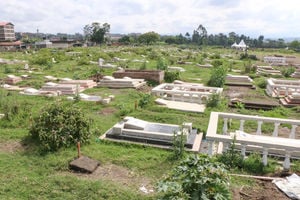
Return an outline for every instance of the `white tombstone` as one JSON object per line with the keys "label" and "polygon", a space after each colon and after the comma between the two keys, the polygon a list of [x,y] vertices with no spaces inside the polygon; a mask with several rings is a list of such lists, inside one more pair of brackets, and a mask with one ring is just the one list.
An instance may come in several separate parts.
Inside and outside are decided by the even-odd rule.
{"label": "white tombstone", "polygon": [[26,63],[24,67],[24,70],[28,70],[29,69],[29,65]]}
{"label": "white tombstone", "polygon": [[104,63],[104,59],[100,58],[99,57],[98,63],[100,67],[102,67]]}

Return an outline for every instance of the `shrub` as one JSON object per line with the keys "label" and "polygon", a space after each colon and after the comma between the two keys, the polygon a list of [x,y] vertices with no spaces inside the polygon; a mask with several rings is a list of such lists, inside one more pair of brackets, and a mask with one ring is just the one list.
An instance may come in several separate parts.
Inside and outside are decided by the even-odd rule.
{"label": "shrub", "polygon": [[260,78],[255,81],[257,86],[260,88],[265,89],[267,85],[267,80],[263,77]]}
{"label": "shrub", "polygon": [[229,149],[225,152],[224,152],[220,155],[217,158],[218,161],[226,165],[229,169],[234,168],[241,168],[243,164],[243,158],[241,154],[237,149],[236,151],[236,145],[235,143],[236,139],[235,136],[231,144]]}
{"label": "shrub", "polygon": [[182,129],[179,133],[174,132],[173,139],[173,144],[172,149],[173,147],[174,158],[175,160],[180,159],[184,156],[186,139],[186,135],[184,133]]}
{"label": "shrub", "polygon": [[179,80],[180,78],[180,73],[177,71],[165,71],[164,80],[165,82],[170,83],[174,82],[175,80]]}
{"label": "shrub", "polygon": [[30,133],[33,138],[38,140],[41,144],[43,149],[47,151],[53,151],[57,150],[62,147],[68,147],[76,144],[76,142],[87,143],[90,137],[90,120],[85,117],[83,113],[77,108],[73,105],[63,105],[60,103],[53,103],[44,109],[38,117],[34,118],[33,122],[30,128]]}
{"label": "shrub", "polygon": [[281,69],[281,73],[282,73],[284,77],[289,77],[295,72],[295,68],[291,67],[287,68],[283,68]]}
{"label": "shrub", "polygon": [[160,57],[157,62],[157,66],[156,64],[157,70],[166,70],[167,69],[167,65],[164,60],[164,59]]}
{"label": "shrub", "polygon": [[217,107],[219,103],[221,98],[219,94],[215,93],[213,94],[212,94],[209,98],[206,103],[206,107],[210,107],[214,108],[212,107]]}
{"label": "shrub", "polygon": [[139,100],[138,105],[140,108],[144,108],[151,102],[152,98],[151,94],[141,94],[141,98]]}
{"label": "shrub", "polygon": [[186,159],[182,161],[172,170],[170,175],[164,180],[158,183],[158,191],[162,193],[163,199],[230,199],[229,183],[229,178],[223,164],[213,161],[206,156],[202,156],[191,154]]}
{"label": "shrub", "polygon": [[243,169],[249,172],[257,174],[263,174],[264,166],[262,162],[262,160],[261,155],[257,153],[252,153],[254,154],[251,154],[244,160],[243,165]]}
{"label": "shrub", "polygon": [[217,66],[219,67],[214,67],[212,70],[210,79],[209,80],[208,85],[214,87],[223,87],[223,86],[225,83],[225,79],[227,72],[227,68],[224,66]]}

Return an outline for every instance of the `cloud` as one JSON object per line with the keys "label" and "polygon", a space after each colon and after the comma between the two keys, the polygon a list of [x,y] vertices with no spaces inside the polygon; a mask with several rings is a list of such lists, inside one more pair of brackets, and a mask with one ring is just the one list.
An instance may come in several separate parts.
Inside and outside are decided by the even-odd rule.
{"label": "cloud", "polygon": [[3,21],[9,21],[15,24],[16,31],[29,32],[35,32],[38,27],[40,32],[51,33],[71,33],[82,32],[83,26],[96,21],[102,23],[108,22],[111,26],[111,32],[116,33],[146,32],[153,31],[163,34],[176,34],[189,32],[190,33],[201,24],[207,28],[209,34],[213,34],[234,32],[257,37],[260,35],[265,35],[265,37],[282,37],[299,36],[300,28],[297,23],[300,19],[296,0],[274,0],[270,1],[252,0],[238,0],[234,1],[220,0],[136,0],[112,0],[108,1],[88,0],[62,0],[58,1],[48,0],[26,0],[20,1],[18,0],[0,1],[0,13]]}

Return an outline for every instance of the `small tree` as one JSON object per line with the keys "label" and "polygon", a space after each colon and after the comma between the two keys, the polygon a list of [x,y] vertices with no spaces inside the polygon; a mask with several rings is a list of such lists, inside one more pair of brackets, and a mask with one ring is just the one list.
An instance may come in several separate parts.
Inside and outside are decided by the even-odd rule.
{"label": "small tree", "polygon": [[152,31],[153,32],[148,32],[140,35],[138,38],[138,40],[139,42],[147,45],[152,44],[158,41],[159,41],[160,37],[159,34]]}
{"label": "small tree", "polygon": [[214,87],[223,87],[223,86],[225,83],[225,79],[227,72],[227,67],[226,67],[222,65],[220,66],[214,67],[211,72],[211,76],[209,80],[208,85]]}
{"label": "small tree", "polygon": [[164,180],[158,183],[158,191],[162,193],[164,199],[186,199],[201,200],[216,199],[225,200],[230,199],[229,183],[229,177],[225,168],[223,164],[215,162],[210,159],[206,156],[200,156],[195,154],[191,154],[184,160],[180,162],[178,166],[174,168],[169,176]]}
{"label": "small tree", "polygon": [[76,142],[87,143],[90,137],[90,120],[85,117],[83,113],[77,108],[73,105],[69,106],[65,106],[60,103],[53,103],[45,108],[38,117],[34,118],[33,122],[30,128],[30,132],[31,136],[39,141],[45,150],[55,151],[62,147],[66,147],[74,145]]}
{"label": "small tree", "polygon": [[180,159],[184,156],[185,148],[186,139],[186,135],[184,133],[182,128],[181,127],[181,131],[177,132],[175,130],[173,137],[173,146],[174,158],[175,160]]}

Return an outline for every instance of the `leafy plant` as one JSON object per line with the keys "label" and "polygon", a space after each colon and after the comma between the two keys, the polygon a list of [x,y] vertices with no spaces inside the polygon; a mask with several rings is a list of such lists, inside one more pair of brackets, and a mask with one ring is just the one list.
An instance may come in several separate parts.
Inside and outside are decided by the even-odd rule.
{"label": "leafy plant", "polygon": [[243,165],[243,158],[241,154],[236,148],[236,137],[234,137],[233,140],[230,145],[230,148],[217,157],[217,160],[222,163],[226,165],[227,167],[231,169],[234,168],[241,168]]}
{"label": "leafy plant", "polygon": [[62,147],[68,147],[73,145],[77,142],[85,143],[89,141],[90,135],[90,120],[85,117],[83,113],[77,108],[73,105],[65,106],[60,103],[53,103],[44,109],[39,116],[34,119],[29,131],[32,137],[40,142],[44,150],[51,151],[57,150]]}
{"label": "leafy plant", "polygon": [[221,100],[221,98],[220,94],[215,93],[211,95],[208,99],[206,103],[207,108],[208,107],[213,107],[211,108],[216,107],[219,105],[219,104]]}
{"label": "leafy plant", "polygon": [[194,200],[223,199],[225,200],[230,199],[229,183],[229,177],[227,171],[222,163],[215,162],[206,156],[202,155],[202,156],[191,154],[184,160],[179,163],[179,165],[174,168],[169,176],[165,180],[158,182],[158,191],[162,193],[163,199],[192,199]]}
{"label": "leafy plant", "polygon": [[147,107],[145,106],[148,105],[151,101],[151,96],[152,98],[151,94],[141,94],[141,98],[139,99],[138,106],[141,108]]}
{"label": "leafy plant", "polygon": [[174,82],[175,80],[179,80],[180,78],[180,73],[177,71],[171,72],[173,71],[165,71],[165,73],[164,78],[165,82],[170,83]]}
{"label": "leafy plant", "polygon": [[166,70],[167,68],[167,64],[166,64],[164,59],[161,57],[159,58],[158,59],[156,66],[157,70]]}
{"label": "leafy plant", "polygon": [[227,69],[226,67],[221,65],[222,66],[214,67],[211,72],[211,76],[209,80],[208,85],[214,87],[223,87],[223,86],[225,83],[225,78],[227,73]]}
{"label": "leafy plant", "polygon": [[263,166],[261,155],[257,153],[252,153],[244,160],[243,165],[243,169],[247,171],[247,172],[251,172],[257,174],[263,174],[264,164]]}
{"label": "leafy plant", "polygon": [[181,131],[177,132],[174,132],[173,137],[173,144],[172,146],[174,154],[174,158],[175,160],[180,159],[184,156],[185,148],[186,138],[186,134],[185,136],[184,132],[182,128]]}

